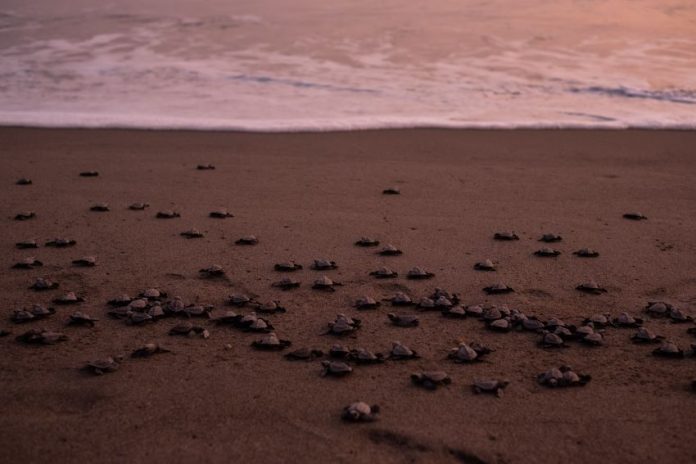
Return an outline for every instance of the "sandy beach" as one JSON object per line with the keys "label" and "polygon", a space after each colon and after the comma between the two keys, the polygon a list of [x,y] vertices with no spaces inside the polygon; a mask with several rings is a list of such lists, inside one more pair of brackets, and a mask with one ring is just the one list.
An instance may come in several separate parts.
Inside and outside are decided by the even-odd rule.
{"label": "sandy beach", "polygon": [[[696,131],[605,131],[385,130],[325,133],[263,134],[220,132],[28,129],[2,128],[0,160],[1,230],[0,328],[12,333],[0,339],[0,462],[261,463],[297,462],[386,463],[421,462],[505,463],[560,462],[696,462],[696,449],[689,439],[696,427],[695,358],[665,359],[650,355],[657,345],[631,344],[632,329],[606,327],[603,346],[589,347],[574,341],[561,349],[539,349],[540,335],[523,331],[491,332],[479,318],[449,319],[437,312],[389,306],[361,311],[351,307],[358,297],[388,298],[399,290],[418,300],[438,287],[460,294],[462,305],[503,304],[544,320],[556,317],[578,326],[590,315],[628,313],[645,320],[645,326],[687,350],[696,338],[686,332],[694,323],[679,324],[644,314],[649,301],[667,301],[696,316]],[[261,352],[249,346],[262,336],[196,319],[211,337],[170,337],[167,332],[183,319],[168,318],[135,327],[108,316],[108,300],[124,293],[133,296],[153,286],[190,303],[214,305],[213,317],[224,312],[229,294],[246,294],[262,301],[279,300],[288,312],[268,316],[279,336],[293,343],[286,351],[303,347],[327,350],[334,343],[386,353],[397,340],[419,352],[420,359],[359,367],[344,378],[321,377],[321,361],[289,362],[281,352]],[[62,307],[45,320],[16,325],[9,320],[14,310],[37,303],[46,305],[69,290],[85,297],[84,304]],[[547,389],[537,383],[538,373],[566,364],[593,377],[583,388]],[[456,364],[446,354],[459,343],[476,341],[495,349],[482,363]],[[377,422],[349,424],[340,419],[342,407],[359,400],[382,407]],[[26,346],[14,338],[38,326],[60,331],[70,339],[52,346]],[[355,336],[339,339],[322,333],[339,312],[363,321]],[[430,392],[411,384],[411,373],[444,369],[453,382]],[[274,271],[274,264],[291,259],[305,267],[289,276],[303,282],[297,290],[282,291],[270,285],[286,275]],[[126,354],[118,371],[97,377],[80,370],[87,361]],[[502,396],[475,395],[470,386],[478,377],[510,381]],[[381,257],[376,249],[353,246],[364,235],[403,249],[401,257]],[[152,340],[172,351],[145,359],[130,359],[129,352]],[[388,312],[419,315],[419,327],[403,328],[389,324]],[[93,328],[65,326],[75,309],[100,319]],[[312,282],[324,275],[344,284],[333,293],[311,290]],[[28,288],[38,276],[59,282],[60,288],[38,293]],[[598,296],[578,292],[575,287],[592,279],[608,291]],[[435,273],[435,278],[416,282],[404,277],[416,265]],[[228,278],[202,279],[198,269],[221,264]],[[45,264],[32,270],[10,269],[14,263],[32,255]],[[502,281],[516,291],[506,295],[487,295],[482,288]],[[378,280],[368,274],[383,265],[399,272],[399,278]],[[98,257],[95,268],[74,267],[70,262],[87,254]],[[310,270],[313,259],[336,260],[337,270]],[[43,245],[53,238],[75,239],[76,246],[54,249]],[[497,272],[477,272],[472,265],[487,258],[497,264]],[[538,258],[532,254],[547,245],[562,252],[557,258]],[[572,252],[585,247],[599,250],[598,258],[580,259]],[[492,239],[498,231],[515,231],[520,240],[505,242]],[[256,246],[235,246],[235,240],[252,233],[260,240]],[[545,233],[561,234],[563,241],[548,245],[537,241]],[[213,220],[208,213],[225,207],[235,217]],[[17,250],[15,243],[34,238],[39,249]],[[205,237],[187,240],[180,233],[195,227]],[[177,210],[181,218],[155,219],[161,210]],[[636,210],[649,219],[635,222],[621,216]],[[151,206],[143,211],[128,210],[128,204],[141,201]],[[13,220],[20,211],[35,211],[33,220]],[[109,212],[91,212],[91,205],[108,202]],[[398,186],[401,195],[382,195],[383,188]],[[99,171],[99,177],[78,176],[89,169]],[[32,185],[15,185],[22,176],[32,179]],[[195,169],[210,162],[215,170]]]}

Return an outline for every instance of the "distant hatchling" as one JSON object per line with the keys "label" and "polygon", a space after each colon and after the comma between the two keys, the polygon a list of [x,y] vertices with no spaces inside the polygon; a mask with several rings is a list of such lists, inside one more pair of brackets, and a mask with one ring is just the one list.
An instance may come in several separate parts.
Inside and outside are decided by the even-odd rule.
{"label": "distant hatchling", "polygon": [[255,312],[252,312],[241,317],[237,320],[236,325],[239,328],[244,331],[253,332],[269,333],[273,331],[274,327],[267,319],[257,316]]}
{"label": "distant hatchling", "polygon": [[591,317],[584,319],[583,324],[590,324],[594,327],[601,328],[609,326],[612,323],[610,314],[603,314],[599,313],[591,316]]}
{"label": "distant hatchling", "polygon": [[39,246],[36,240],[26,240],[18,242],[14,245],[19,249],[31,249],[38,248]]}
{"label": "distant hatchling", "polygon": [[408,279],[416,280],[420,280],[429,279],[435,276],[435,274],[431,272],[427,271],[422,268],[418,267],[414,267],[408,271],[407,276]]}
{"label": "distant hatchling", "polygon": [[287,312],[287,310],[279,301],[273,300],[262,303],[255,304],[256,311],[266,314],[270,314],[283,313]]}
{"label": "distant hatchling", "polygon": [[69,316],[68,324],[71,325],[86,326],[93,327],[99,319],[93,317],[81,311],[77,311]]}
{"label": "distant hatchling", "polygon": [[502,283],[498,283],[487,287],[484,287],[483,291],[490,295],[505,294],[509,293],[514,292],[514,289]]}
{"label": "distant hatchling", "polygon": [[23,211],[18,213],[17,213],[14,218],[14,219],[19,221],[23,221],[35,218],[36,214],[32,211]]}
{"label": "distant hatchling", "polygon": [[334,270],[338,268],[336,262],[324,259],[315,259],[311,265],[311,269],[316,270]]}
{"label": "distant hatchling", "polygon": [[198,164],[197,166],[197,170],[214,170],[216,169],[215,165],[208,163],[210,164]]}
{"label": "distant hatchling", "polygon": [[582,283],[576,287],[576,290],[586,293],[595,295],[599,295],[608,291],[601,287],[594,281],[587,281],[589,282]]}
{"label": "distant hatchling", "polygon": [[631,336],[631,340],[635,343],[645,344],[652,343],[661,343],[664,341],[664,337],[656,334],[649,329],[644,327],[640,327],[636,333]]}
{"label": "distant hatchling", "polygon": [[203,268],[199,270],[199,274],[203,277],[213,278],[214,277],[221,277],[225,276],[225,271],[223,267],[217,264],[213,264],[213,265]]}
{"label": "distant hatchling", "polygon": [[69,305],[81,303],[85,301],[84,297],[79,296],[73,292],[67,292],[67,293],[54,299],[53,303],[60,305]]}
{"label": "distant hatchling", "polygon": [[219,210],[214,210],[209,213],[209,217],[213,218],[222,219],[233,217],[234,217],[234,215],[225,209],[217,209]]}
{"label": "distant hatchling", "polygon": [[357,309],[365,310],[370,309],[375,309],[379,307],[380,303],[373,298],[369,296],[364,296],[359,298],[355,301],[354,306]]}
{"label": "distant hatchling", "polygon": [[246,295],[242,294],[233,294],[229,296],[226,301],[226,304],[239,307],[243,307],[252,302],[252,299]]}
{"label": "distant hatchling", "polygon": [[561,252],[552,248],[544,247],[534,252],[534,255],[538,257],[555,257],[560,256]]}
{"label": "distant hatchling", "polygon": [[156,213],[156,218],[162,219],[166,219],[179,218],[181,214],[177,212],[172,210],[163,210]]}
{"label": "distant hatchling", "polygon": [[543,334],[542,338],[539,342],[539,346],[543,348],[562,348],[567,346],[564,341],[562,337],[555,333],[547,332]]}
{"label": "distant hatchling", "polygon": [[640,327],[643,323],[643,319],[639,318],[636,318],[625,312],[621,312],[618,317],[617,317],[612,320],[612,324],[614,327],[627,328],[633,328]]}
{"label": "distant hatchling", "polygon": [[348,364],[344,362],[340,361],[330,361],[326,360],[321,362],[322,368],[321,377],[331,376],[336,377],[341,377],[345,376],[349,374],[353,371],[352,367]]}
{"label": "distant hatchling", "polygon": [[543,373],[538,374],[537,379],[538,383],[549,388],[561,388],[583,386],[587,384],[591,380],[591,376],[587,374],[581,374],[577,373],[569,366],[562,366],[559,368],[553,368]]}
{"label": "distant hatchling", "polygon": [[284,278],[280,280],[273,283],[272,286],[278,288],[282,290],[289,290],[300,287],[301,283],[295,279],[289,278]]}
{"label": "distant hatchling", "polygon": [[282,350],[286,348],[291,345],[291,342],[288,340],[279,339],[275,333],[272,332],[267,334],[260,339],[252,342],[251,346],[259,350],[277,351]]}
{"label": "distant hatchling", "polygon": [[43,319],[51,315],[55,314],[55,309],[51,307],[47,308],[41,305],[34,304],[30,309],[23,309],[14,311],[11,317],[11,321],[15,323],[20,323],[31,322]]}
{"label": "distant hatchling", "polygon": [[392,342],[392,348],[390,352],[388,357],[390,360],[394,360],[399,361],[416,359],[420,358],[416,351],[410,349],[410,348],[398,341]]}
{"label": "distant hatchling", "polygon": [[60,238],[55,238],[57,239],[50,240],[45,243],[45,246],[50,247],[61,248],[70,247],[76,245],[76,241],[72,239]]}
{"label": "distant hatchling", "polygon": [[461,343],[458,347],[451,349],[448,355],[448,359],[450,359],[457,363],[469,363],[482,361],[484,356],[494,351],[487,347],[477,343],[465,344],[467,343]]}
{"label": "distant hatchling", "polygon": [[354,243],[356,246],[365,247],[372,247],[377,246],[381,243],[379,242],[381,241],[367,237],[362,237]]}
{"label": "distant hatchling", "polygon": [[17,337],[17,341],[28,344],[51,345],[68,340],[68,337],[62,333],[56,332],[41,328],[32,329]]}
{"label": "distant hatchling", "polygon": [[579,257],[586,258],[592,258],[597,257],[599,256],[599,252],[593,249],[587,248],[583,248],[574,252],[573,253],[573,254]]}
{"label": "distant hatchling", "polygon": [[451,379],[447,373],[443,371],[424,371],[419,373],[415,373],[411,375],[411,379],[414,384],[429,390],[436,390],[440,386],[450,385]]}
{"label": "distant hatchling", "polygon": [[92,267],[96,266],[96,257],[94,256],[84,256],[84,257],[77,259],[73,260],[72,263],[73,265],[81,267]]}
{"label": "distant hatchling", "polygon": [[177,336],[185,336],[198,335],[205,339],[209,338],[209,334],[208,330],[200,326],[196,326],[188,322],[184,322],[177,325],[171,328],[168,335]]}
{"label": "distant hatchling", "polygon": [[109,205],[106,203],[95,203],[97,204],[93,204],[90,208],[91,211],[98,212],[107,212],[111,209],[109,209]]}
{"label": "distant hatchling", "polygon": [[394,296],[391,298],[389,300],[393,306],[410,306],[414,304],[413,300],[409,296],[402,292],[396,292]]}
{"label": "distant hatchling", "polygon": [[84,177],[95,177],[99,176],[99,172],[94,170],[90,170],[92,171],[83,171],[79,173],[79,176]]}
{"label": "distant hatchling", "polygon": [[131,353],[131,357],[136,358],[142,358],[149,357],[156,354],[168,353],[171,351],[156,343],[151,342],[144,345],[136,349]]}
{"label": "distant hatchling", "polygon": [[240,245],[256,245],[260,242],[259,241],[257,237],[253,235],[248,235],[242,237],[235,241],[235,244]]}
{"label": "distant hatchling", "polygon": [[18,185],[32,185],[32,180],[28,178],[21,178],[16,181],[17,186]]}
{"label": "distant hatchling", "polygon": [[667,341],[663,341],[661,345],[653,351],[653,355],[655,356],[680,359],[684,357],[684,352],[675,344],[671,342]]}
{"label": "distant hatchling", "polygon": [[540,241],[547,243],[553,243],[562,241],[562,237],[559,235],[551,233],[547,233],[542,235],[539,240]]}
{"label": "distant hatchling", "polygon": [[321,358],[324,354],[321,350],[305,348],[300,348],[284,355],[285,359],[292,361],[311,361],[318,358]]}
{"label": "distant hatchling", "polygon": [[399,315],[392,313],[387,314],[387,315],[392,324],[399,327],[415,327],[419,325],[419,317],[415,315]]}
{"label": "distant hatchling", "polygon": [[476,379],[472,386],[472,391],[476,394],[481,394],[483,393],[492,394],[498,397],[502,396],[503,391],[509,384],[508,380],[485,379]]}
{"label": "distant hatchling", "polygon": [[38,291],[50,290],[55,289],[59,287],[59,283],[51,280],[39,277],[35,281],[29,288],[33,290]]}
{"label": "distant hatchling", "polygon": [[398,277],[398,272],[394,271],[387,267],[381,267],[376,270],[369,273],[369,275],[379,279],[383,279],[394,278]]}
{"label": "distant hatchling", "polygon": [[519,237],[515,232],[511,231],[500,231],[502,232],[498,232],[494,233],[494,239],[500,241],[512,241],[519,240]]}
{"label": "distant hatchling", "polygon": [[312,288],[318,290],[334,292],[336,286],[340,286],[343,284],[332,280],[326,276],[323,276],[313,282]]}
{"label": "distant hatchling", "polygon": [[386,195],[399,195],[400,193],[400,189],[397,187],[390,187],[383,190],[382,193]]}
{"label": "distant hatchling", "polygon": [[287,261],[285,262],[281,262],[274,265],[274,270],[280,272],[292,272],[303,269],[303,266],[292,261]]}
{"label": "distant hatchling", "polygon": [[490,271],[488,272],[496,271],[496,267],[494,263],[489,259],[488,259],[481,261],[474,264],[474,269],[480,271]]}
{"label": "distant hatchling", "polygon": [[514,327],[509,318],[505,317],[500,319],[489,321],[487,321],[486,326],[487,329],[492,331],[499,332],[509,332]]}
{"label": "distant hatchling", "polygon": [[337,359],[345,359],[350,351],[347,347],[341,344],[335,344],[330,347],[329,353],[329,357]]}
{"label": "distant hatchling", "polygon": [[350,351],[347,356],[347,360],[362,365],[376,364],[380,364],[384,362],[384,358],[383,354],[379,353],[374,353],[366,349],[358,348]]}
{"label": "distant hatchling", "polygon": [[180,233],[180,237],[181,236],[188,239],[200,238],[204,237],[204,234],[197,229],[193,228],[184,231]]}
{"label": "distant hatchling", "polygon": [[148,288],[141,292],[139,296],[146,299],[151,300],[159,300],[167,297],[167,293],[157,288]]}
{"label": "distant hatchling", "polygon": [[670,312],[675,308],[672,304],[666,302],[660,301],[650,301],[647,305],[644,311],[650,315],[650,316],[659,318],[660,317],[669,317]]}
{"label": "distant hatchling", "polygon": [[378,253],[379,255],[386,256],[398,256],[404,253],[401,250],[390,244],[386,244]]}
{"label": "distant hatchling", "polygon": [[328,329],[327,334],[342,336],[351,334],[357,330],[361,327],[361,320],[349,317],[343,314],[338,314],[336,318],[333,322],[328,322]]}
{"label": "distant hatchling", "polygon": [[645,220],[649,219],[646,216],[639,212],[628,212],[623,215],[623,218],[631,220],[639,221],[641,220]]}
{"label": "distant hatchling", "polygon": [[85,366],[84,369],[96,375],[101,375],[114,372],[119,369],[120,365],[120,358],[116,359],[112,357],[108,357],[106,358],[88,362]]}
{"label": "distant hatchling", "polygon": [[457,305],[452,307],[442,308],[442,316],[455,319],[463,319],[467,317],[466,309],[461,306]]}
{"label": "distant hatchling", "polygon": [[344,421],[353,422],[372,422],[376,420],[380,410],[379,405],[371,405],[361,401],[350,404],[342,409],[341,417]]}
{"label": "distant hatchling", "polygon": [[150,206],[148,203],[142,202],[136,202],[129,205],[129,209],[132,210],[137,211],[144,210]]}

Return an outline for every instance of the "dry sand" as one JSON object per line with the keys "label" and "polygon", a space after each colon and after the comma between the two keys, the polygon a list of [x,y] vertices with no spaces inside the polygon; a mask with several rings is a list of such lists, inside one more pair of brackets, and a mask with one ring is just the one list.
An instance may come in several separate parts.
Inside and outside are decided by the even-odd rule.
{"label": "dry sand", "polygon": [[[388,307],[360,313],[349,306],[362,293],[384,298],[402,289],[419,298],[437,286],[461,293],[464,303],[504,303],[544,318],[555,316],[577,323],[593,313],[640,313],[648,300],[668,300],[693,313],[696,302],[696,184],[696,133],[659,131],[456,131],[416,130],[313,134],[269,134],[1,129],[2,263],[0,326],[14,333],[0,340],[0,462],[535,462],[695,462],[696,450],[690,440],[696,425],[696,395],[687,388],[696,375],[696,359],[666,360],[649,356],[653,346],[637,346],[628,341],[632,330],[607,329],[605,347],[587,348],[576,344],[559,351],[538,349],[534,334],[487,332],[479,320],[456,321],[425,312],[417,329],[402,329],[387,324]],[[327,349],[335,340],[320,333],[340,311],[362,319],[364,327],[347,344],[384,352],[398,339],[422,354],[422,360],[361,367],[345,379],[320,378],[319,362],[290,363],[279,354],[253,351],[248,344],[258,336],[210,324],[209,340],[169,337],[166,331],[178,321],[170,319],[138,328],[107,317],[105,301],[124,292],[132,294],[151,286],[220,308],[229,293],[246,292],[285,303],[288,313],[271,317],[280,335],[299,346]],[[66,289],[84,293],[88,301],[78,308],[100,318],[94,329],[63,327],[73,308],[62,308],[47,321],[21,326],[8,322],[13,309],[36,302],[45,304]],[[129,351],[148,340],[158,340],[174,353],[125,363],[113,374],[93,378],[79,371],[86,361]],[[552,391],[536,385],[535,374],[564,362],[594,377],[585,388]],[[443,359],[458,340],[483,342],[496,349],[485,364],[455,365]],[[333,295],[310,290],[310,282],[321,274],[307,269],[313,258],[335,259],[341,268],[325,273],[345,284]],[[359,399],[382,406],[381,418],[373,424],[353,425],[339,421],[341,407]],[[437,273],[432,281],[375,281],[366,274],[384,263],[402,273],[417,264]],[[39,325],[64,331],[71,340],[55,346],[33,347],[16,343],[14,336]],[[445,369],[454,380],[449,387],[430,393],[410,385],[410,372],[434,368]],[[301,289],[285,293],[269,287],[279,277],[274,262],[295,259],[306,268],[293,276],[303,281]],[[382,258],[352,243],[364,234],[392,243],[406,251],[402,257]],[[511,383],[501,398],[472,395],[470,384],[475,377],[507,378]],[[648,318],[647,325],[685,348],[696,339],[686,334],[686,326]],[[13,243],[30,237],[42,241],[57,237],[76,238],[75,248],[17,250]],[[559,259],[540,259],[532,256],[543,232],[562,233]],[[231,282],[200,280],[197,269],[217,262],[227,269]],[[61,289],[39,294],[26,289],[37,275],[59,280]],[[46,263],[32,272],[9,269],[16,260],[32,254]],[[518,290],[509,296],[485,296],[482,287],[500,280]],[[573,287],[592,278],[609,290],[602,296],[583,295]],[[474,272],[473,263],[488,257],[500,263],[498,274]],[[495,230],[515,229],[522,240],[505,244],[491,239]],[[90,253],[99,257],[97,268],[72,268],[71,260]],[[596,259],[577,259],[570,252],[582,247],[596,248],[602,255]],[[260,237],[258,247],[238,247],[232,242],[246,233]],[[228,220],[209,219],[206,213],[223,206],[236,215]],[[207,233],[202,240],[186,240],[178,234],[193,226]],[[177,209],[182,218],[161,221],[153,217],[160,209]],[[20,210],[35,210],[38,218],[20,223],[11,218]],[[650,220],[635,222],[621,218],[627,210],[642,211]],[[143,200],[153,205],[146,211],[128,211],[127,204]],[[94,202],[109,202],[110,213],[89,212]],[[382,196],[382,188],[399,185],[401,196]],[[99,169],[99,178],[81,178],[78,171]],[[197,163],[216,163],[215,171],[196,171]],[[14,185],[22,175],[34,179],[31,186]]]}

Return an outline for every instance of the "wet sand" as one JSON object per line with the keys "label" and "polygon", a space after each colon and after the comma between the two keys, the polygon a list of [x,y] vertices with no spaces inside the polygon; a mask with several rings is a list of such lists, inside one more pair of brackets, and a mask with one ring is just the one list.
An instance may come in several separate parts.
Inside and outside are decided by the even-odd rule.
{"label": "wet sand", "polygon": [[[696,452],[689,439],[695,427],[696,394],[687,389],[696,376],[696,359],[668,360],[649,355],[654,346],[633,345],[628,338],[633,330],[608,328],[604,347],[590,348],[574,343],[562,350],[541,350],[532,333],[489,333],[478,319],[449,320],[434,312],[422,313],[420,327],[406,330],[388,324],[388,304],[373,312],[351,309],[352,300],[364,294],[385,298],[400,290],[420,298],[438,287],[461,294],[463,304],[502,303],[545,319],[556,316],[577,324],[590,314],[627,312],[646,318],[646,325],[685,348],[696,341],[684,326],[641,314],[648,300],[666,300],[696,314],[695,133],[674,131],[469,131],[413,130],[310,134],[264,134],[88,130],[40,130],[0,128],[2,264],[0,327],[14,332],[0,340],[0,462],[466,462],[695,462]],[[241,292],[281,301],[289,312],[269,317],[280,335],[299,347],[326,349],[337,340],[321,333],[338,312],[362,319],[362,327],[345,345],[386,352],[397,339],[421,353],[420,360],[359,367],[344,379],[321,378],[319,362],[288,362],[278,353],[253,351],[248,345],[260,336],[203,322],[211,334],[210,339],[171,337],[166,332],[181,320],[169,319],[134,328],[106,316],[106,301],[122,293],[135,294],[148,287],[158,287],[187,301],[214,304],[219,312],[228,294]],[[64,327],[70,307],[41,322],[17,325],[8,320],[15,308],[49,301],[69,289],[85,295],[87,301],[77,308],[101,319],[94,328]],[[116,373],[95,377],[79,371],[86,361],[128,352],[153,339],[173,351],[144,360],[127,359]],[[584,389],[548,390],[535,383],[537,373],[566,363],[594,377]],[[483,364],[457,365],[444,359],[458,341],[479,341],[496,349]],[[369,424],[345,424],[339,419],[342,407],[357,399],[382,406],[379,421]],[[55,346],[23,346],[13,338],[33,326],[62,330],[71,339]],[[445,369],[452,378],[452,385],[429,393],[410,384],[409,374],[426,369]],[[306,267],[291,276],[304,282],[300,289],[286,293],[270,287],[281,276],[272,265],[292,258]],[[505,378],[511,382],[501,398],[471,393],[470,384],[477,377]],[[401,257],[381,257],[352,243],[365,234],[405,250]],[[57,237],[74,238],[78,245],[64,249],[17,250],[14,242],[33,238],[41,242]],[[544,232],[562,234],[559,258],[543,259],[532,256]],[[345,284],[334,293],[313,292],[311,282],[324,274]],[[230,280],[201,280],[198,269],[216,263],[225,267]],[[59,281],[61,288],[38,294],[26,288],[40,275]],[[437,274],[433,280],[412,282],[401,277],[413,266],[422,266]],[[579,293],[574,286],[593,278],[609,292],[598,296]],[[28,272],[9,268],[25,256],[37,256],[45,266]],[[487,296],[481,289],[500,280],[516,289],[511,295]],[[399,279],[378,281],[367,274],[384,264],[401,273]],[[340,269],[322,273],[308,269],[314,258],[335,259]],[[497,273],[474,272],[472,264],[487,257],[500,263]],[[521,240],[499,243],[491,238],[498,230],[515,230]],[[97,255],[97,267],[82,269],[69,263],[84,255]],[[236,247],[233,241],[250,233],[260,238],[258,246]],[[601,252],[597,259],[579,259],[571,253],[585,246]],[[222,221],[206,217],[215,208],[227,208],[236,216]],[[202,239],[186,240],[179,233],[194,226],[206,234]],[[180,219],[155,220],[157,210],[177,209]],[[648,216],[648,221],[626,221],[621,214],[636,210]],[[21,210],[34,210],[37,218],[22,222],[11,219]],[[108,202],[112,211],[99,213],[88,210],[93,203]],[[152,206],[144,211],[129,211],[128,204],[144,200]],[[402,195],[384,196],[381,190],[398,185]],[[79,171],[99,170],[99,178],[81,178]],[[215,163],[216,170],[197,171],[198,163]],[[17,186],[16,179],[27,176],[34,185]]]}

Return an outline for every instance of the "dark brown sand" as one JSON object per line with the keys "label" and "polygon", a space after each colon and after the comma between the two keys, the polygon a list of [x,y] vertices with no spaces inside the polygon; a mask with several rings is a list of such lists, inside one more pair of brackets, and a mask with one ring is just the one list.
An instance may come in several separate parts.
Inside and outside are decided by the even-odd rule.
{"label": "dark brown sand", "polygon": [[[632,345],[629,330],[607,329],[605,347],[587,348],[575,343],[561,351],[538,349],[536,336],[526,333],[492,334],[477,320],[449,320],[436,313],[422,313],[419,328],[405,329],[388,325],[389,307],[358,313],[349,304],[364,293],[383,298],[401,289],[418,298],[438,287],[461,293],[464,303],[504,303],[543,318],[560,317],[575,323],[592,314],[627,311],[639,316],[648,300],[668,300],[693,313],[696,302],[696,133],[661,131],[463,131],[415,130],[314,134],[262,134],[2,129],[0,161],[2,261],[0,327],[14,332],[0,341],[0,462],[501,462],[695,462],[692,434],[696,427],[696,395],[687,388],[696,376],[696,359],[668,360],[649,356],[653,346]],[[254,351],[248,345],[259,336],[202,322],[211,332],[210,339],[171,337],[166,332],[180,320],[166,319],[150,326],[132,327],[106,316],[106,300],[155,285],[188,301],[222,305],[227,294],[244,292],[282,301],[289,312],[271,317],[280,337],[292,340],[294,346],[327,349],[336,339],[320,335],[338,312],[361,318],[364,326],[346,345],[385,352],[396,339],[421,353],[421,360],[360,367],[344,379],[321,378],[319,362],[287,362],[279,353]],[[88,298],[78,308],[101,319],[94,328],[64,326],[72,307],[61,307],[51,319],[19,326],[8,321],[13,309],[33,303],[44,303],[70,289]],[[116,373],[93,378],[79,371],[86,361],[130,351],[153,339],[174,351],[145,360],[126,360]],[[587,387],[554,391],[536,385],[535,374],[564,363],[594,376]],[[484,364],[456,365],[444,359],[457,341],[480,341],[496,349]],[[357,399],[382,406],[380,420],[369,425],[344,424],[339,418],[342,407]],[[13,339],[23,331],[40,326],[63,331],[71,340],[55,346],[25,347]],[[422,369],[445,369],[454,380],[450,386],[431,393],[410,385],[409,374]],[[312,291],[311,282],[323,273],[308,269],[314,258],[335,259],[340,269],[324,273],[345,285],[333,293]],[[284,275],[273,271],[274,263],[293,259],[306,267],[291,276],[304,282],[300,289],[285,293],[270,286]],[[511,382],[501,398],[473,395],[469,386],[475,377],[505,378]],[[682,325],[647,318],[647,326],[685,347],[696,340]],[[352,243],[365,234],[404,249],[403,256],[385,258]],[[77,246],[61,249],[17,250],[14,242],[34,238],[42,242],[56,237],[75,238]],[[565,239],[552,245],[564,253],[554,260],[533,257],[542,233],[560,233]],[[231,281],[199,279],[198,270],[216,263],[225,266]],[[40,275],[60,282],[60,289],[36,294],[27,288]],[[45,262],[44,268],[27,271],[9,269],[15,261],[32,254]],[[401,276],[417,264],[437,274],[431,281],[409,281]],[[609,290],[597,297],[576,292],[575,286],[591,278]],[[481,289],[500,280],[516,289],[511,295],[487,296]],[[375,280],[367,274],[384,264],[401,273],[397,280]],[[498,273],[474,272],[472,264],[487,257],[499,263]],[[516,230],[519,242],[497,242],[491,238],[497,230]],[[72,267],[72,259],[96,254],[99,264],[93,268]],[[584,246],[601,251],[598,259],[579,259],[571,253]],[[250,233],[260,238],[258,246],[235,246],[233,241]],[[228,208],[236,217],[223,220],[206,217],[215,208]],[[650,218],[646,221],[626,221],[621,214],[636,209]],[[178,233],[196,227],[207,236],[187,241]],[[180,211],[180,219],[155,220],[157,210]],[[37,218],[22,222],[11,219],[21,210],[35,210]],[[151,203],[146,211],[129,211],[126,206],[138,200]],[[91,204],[109,202],[111,212],[91,212]],[[399,197],[380,194],[389,185],[401,188]],[[217,170],[196,171],[199,163],[215,163]],[[78,177],[79,171],[99,170],[97,178]],[[23,175],[34,180],[31,186],[14,185]]]}

